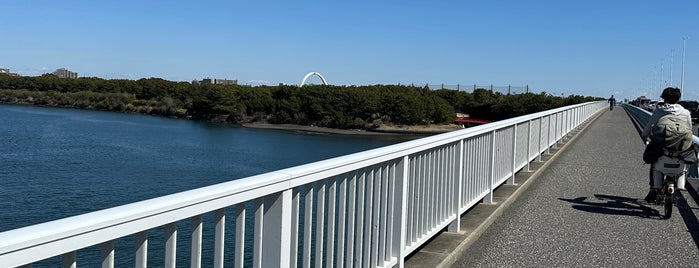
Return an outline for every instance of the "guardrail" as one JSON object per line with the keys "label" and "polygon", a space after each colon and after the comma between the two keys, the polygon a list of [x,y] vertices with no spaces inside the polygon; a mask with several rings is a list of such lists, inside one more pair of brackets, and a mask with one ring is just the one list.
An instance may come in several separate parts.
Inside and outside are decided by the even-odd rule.
{"label": "guardrail", "polygon": [[[404,258],[442,230],[458,231],[460,215],[480,202],[492,202],[493,190],[504,183],[514,184],[514,174],[522,169],[527,170],[530,162],[539,158],[568,134],[606,106],[606,102],[591,102],[537,113],[299,166],[76,216],[0,233],[0,262],[5,266],[27,266],[48,258],[61,260],[64,267],[76,267],[81,252],[92,250],[102,268],[134,264],[143,268],[149,264],[159,267],[175,267],[186,250],[191,267],[201,267],[203,258],[207,260],[206,266],[223,267],[225,261],[227,266],[242,267],[376,267],[403,266]],[[125,239],[136,245],[126,258],[115,258],[115,243]],[[163,247],[149,248],[149,240],[159,240]],[[205,220],[210,218],[212,229],[203,230]],[[183,237],[189,241],[189,249],[183,248]]]}

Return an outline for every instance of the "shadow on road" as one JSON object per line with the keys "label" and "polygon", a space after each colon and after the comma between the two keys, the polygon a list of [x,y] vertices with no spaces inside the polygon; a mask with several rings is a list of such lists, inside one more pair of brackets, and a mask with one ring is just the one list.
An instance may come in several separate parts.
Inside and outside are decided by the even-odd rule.
{"label": "shadow on road", "polygon": [[[688,231],[691,235],[698,249],[699,249],[699,220],[691,207],[687,203],[681,190],[679,193],[680,198],[677,205],[679,211],[688,229]],[[695,201],[699,200],[699,195],[695,189],[691,186],[687,188],[687,192],[691,198]]]}
{"label": "shadow on road", "polygon": [[639,203],[639,200],[632,198],[607,195],[595,194],[594,198],[582,197],[571,199],[559,198],[560,200],[572,203],[572,207],[579,210],[594,213],[640,217],[645,218],[659,218],[659,211]]}

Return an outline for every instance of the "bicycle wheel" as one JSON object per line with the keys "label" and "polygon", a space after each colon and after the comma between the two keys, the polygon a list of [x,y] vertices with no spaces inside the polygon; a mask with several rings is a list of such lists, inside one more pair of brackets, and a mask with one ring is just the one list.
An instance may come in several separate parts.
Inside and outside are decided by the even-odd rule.
{"label": "bicycle wheel", "polygon": [[665,197],[664,198],[664,206],[665,218],[667,219],[671,218],[672,214],[673,202],[672,194],[667,193]]}

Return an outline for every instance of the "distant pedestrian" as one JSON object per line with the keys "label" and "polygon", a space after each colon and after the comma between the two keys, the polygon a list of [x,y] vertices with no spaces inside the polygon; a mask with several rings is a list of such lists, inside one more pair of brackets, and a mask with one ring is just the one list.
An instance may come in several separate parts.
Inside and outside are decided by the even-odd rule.
{"label": "distant pedestrian", "polygon": [[614,110],[613,109],[616,103],[616,101],[614,97],[614,95],[610,95],[612,96],[608,99],[608,101],[610,105],[610,110]]}

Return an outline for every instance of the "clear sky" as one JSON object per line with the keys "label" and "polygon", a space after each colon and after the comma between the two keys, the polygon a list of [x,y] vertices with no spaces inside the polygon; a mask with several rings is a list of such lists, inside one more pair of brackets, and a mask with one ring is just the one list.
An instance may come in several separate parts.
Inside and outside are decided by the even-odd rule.
{"label": "clear sky", "polygon": [[405,84],[496,85],[529,86],[532,90],[558,94],[626,98],[634,98],[641,94],[657,97],[662,86],[670,85],[670,69],[672,69],[672,85],[680,87],[683,39],[686,35],[685,93],[686,99],[699,99],[699,0],[600,0],[578,1],[557,0],[427,1],[304,1],[133,1],[129,0],[79,1],[4,1],[0,6],[0,66],[22,75],[35,76],[63,67],[85,76],[134,79],[156,77],[176,81],[190,81],[207,77],[236,79],[242,84],[299,84],[306,73],[314,71],[321,73],[331,85]]}

